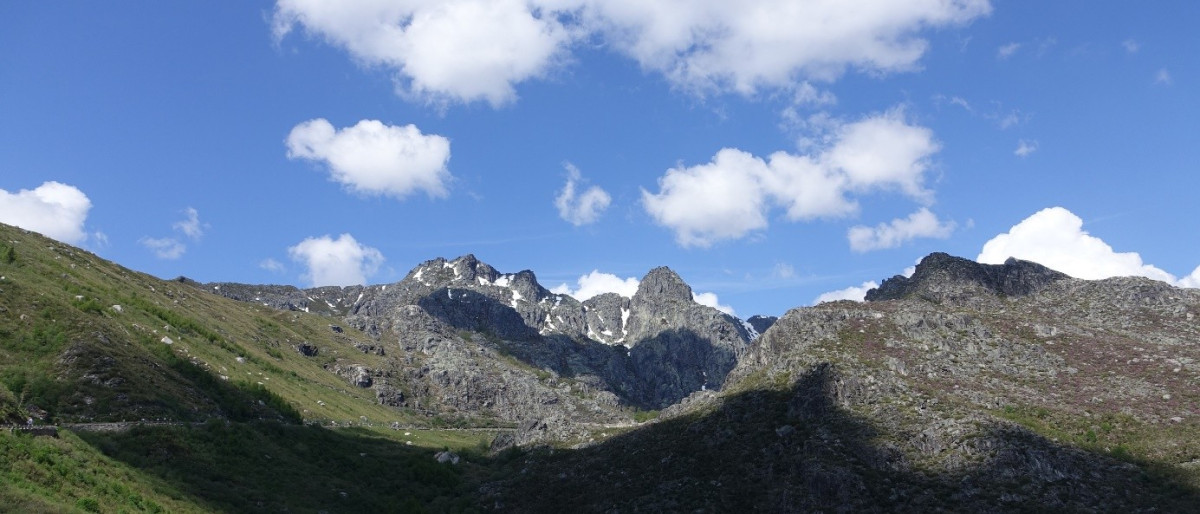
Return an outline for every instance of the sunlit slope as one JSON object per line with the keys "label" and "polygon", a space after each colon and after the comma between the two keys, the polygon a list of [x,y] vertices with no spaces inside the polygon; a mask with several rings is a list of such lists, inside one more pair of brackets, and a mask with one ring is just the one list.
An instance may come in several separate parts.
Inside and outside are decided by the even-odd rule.
{"label": "sunlit slope", "polygon": [[[14,227],[0,224],[0,415],[11,421],[29,415],[49,423],[157,419],[199,421],[214,417],[241,419],[301,417],[316,420],[391,422],[408,420],[402,412],[379,404],[372,390],[358,388],[330,370],[337,365],[362,365],[375,370],[383,368],[381,357],[354,349],[354,342],[367,339],[350,328],[335,333],[329,318],[297,312],[283,312],[210,295],[182,281],[165,281],[121,267],[82,250]],[[302,344],[318,352],[308,357],[296,349]]]}

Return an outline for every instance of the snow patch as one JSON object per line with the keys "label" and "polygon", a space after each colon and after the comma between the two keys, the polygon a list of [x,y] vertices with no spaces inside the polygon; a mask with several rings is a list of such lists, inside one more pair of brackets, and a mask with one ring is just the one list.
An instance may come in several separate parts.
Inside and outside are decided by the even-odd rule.
{"label": "snow patch", "polygon": [[499,277],[495,280],[494,285],[501,287],[509,287],[511,283],[511,275],[504,275]]}
{"label": "snow patch", "polygon": [[760,335],[758,331],[751,324],[744,320],[738,319],[742,325],[748,332],[751,340],[757,339]]}

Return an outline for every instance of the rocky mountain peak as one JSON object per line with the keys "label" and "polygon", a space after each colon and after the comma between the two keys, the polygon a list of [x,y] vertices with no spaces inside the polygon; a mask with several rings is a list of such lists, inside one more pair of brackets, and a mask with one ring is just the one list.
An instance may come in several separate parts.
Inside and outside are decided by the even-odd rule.
{"label": "rocky mountain peak", "polygon": [[759,334],[764,333],[778,321],[778,317],[765,315],[754,315],[744,320]]}
{"label": "rocky mountain peak", "polygon": [[684,282],[680,276],[668,267],[663,266],[652,269],[642,279],[634,296],[634,300],[649,300],[676,299],[690,302],[693,298],[691,288]]}
{"label": "rocky mountain peak", "polygon": [[952,299],[962,293],[972,293],[981,289],[992,294],[1008,296],[1022,296],[1031,294],[1056,281],[1070,278],[1069,276],[1033,262],[1010,258],[1002,265],[983,264],[967,259],[938,252],[929,255],[922,259],[911,277],[897,276],[887,279],[878,287],[867,292],[866,301],[880,301],[906,298],[914,295],[933,300]]}

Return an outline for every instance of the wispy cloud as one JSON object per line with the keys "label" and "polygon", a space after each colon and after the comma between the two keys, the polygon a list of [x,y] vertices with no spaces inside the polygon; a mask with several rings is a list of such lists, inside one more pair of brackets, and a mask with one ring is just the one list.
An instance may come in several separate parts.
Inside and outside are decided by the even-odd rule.
{"label": "wispy cloud", "polygon": [[1027,157],[1037,151],[1039,146],[1037,141],[1033,140],[1019,139],[1017,147],[1014,152],[1015,155],[1022,158]]}
{"label": "wispy cloud", "polygon": [[209,226],[200,222],[198,212],[195,208],[189,207],[184,211],[187,218],[173,224],[173,228],[181,232],[194,241],[199,240],[203,235],[205,231]]}
{"label": "wispy cloud", "polygon": [[1168,86],[1173,84],[1173,78],[1170,72],[1165,68],[1161,68],[1155,73],[1154,82],[1155,84]]}
{"label": "wispy cloud", "polygon": [[861,253],[876,250],[894,248],[916,238],[933,238],[944,239],[949,237],[958,225],[952,221],[943,221],[927,208],[923,207],[905,218],[894,219],[887,223],[881,223],[874,227],[860,225],[849,229],[847,235],[852,250]]}
{"label": "wispy cloud", "polygon": [[143,246],[152,251],[156,257],[166,260],[175,260],[180,258],[186,252],[186,245],[174,238],[158,238],[144,237],[138,241]]}
{"label": "wispy cloud", "polygon": [[275,273],[283,273],[286,271],[286,267],[278,261],[272,258],[268,258],[263,260],[259,264],[259,268]]}
{"label": "wispy cloud", "polygon": [[998,47],[996,54],[998,59],[1005,60],[1010,58],[1021,48],[1022,43],[1012,42]]}
{"label": "wispy cloud", "polygon": [[[187,244],[174,237],[157,238],[146,236],[139,240],[140,244],[153,252],[157,258],[168,260],[175,260],[181,258],[187,250]],[[172,224],[172,229],[193,241],[197,241],[203,236],[209,225],[200,221],[198,210],[189,206],[183,211],[186,218]]]}
{"label": "wispy cloud", "polygon": [[772,277],[780,279],[791,279],[796,277],[796,269],[790,264],[780,262],[776,264],[772,272]]}
{"label": "wispy cloud", "polygon": [[579,170],[572,163],[566,163],[565,167],[568,173],[567,180],[563,188],[555,200],[555,204],[562,219],[576,226],[580,226],[596,222],[611,203],[611,198],[609,194],[598,186],[592,186],[580,193],[575,190],[581,188],[585,182]]}

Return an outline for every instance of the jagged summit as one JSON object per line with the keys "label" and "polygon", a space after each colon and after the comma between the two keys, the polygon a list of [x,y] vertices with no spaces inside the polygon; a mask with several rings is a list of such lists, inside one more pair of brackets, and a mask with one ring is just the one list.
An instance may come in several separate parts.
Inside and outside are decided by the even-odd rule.
{"label": "jagged summit", "polygon": [[865,297],[866,301],[879,301],[899,299],[915,296],[932,300],[940,301],[978,293],[980,289],[997,295],[1020,296],[1031,294],[1056,281],[1071,278],[1065,274],[1033,262],[1010,258],[1002,265],[983,264],[967,259],[938,252],[929,255],[922,259],[911,277],[897,275],[884,281],[880,286],[867,292]]}
{"label": "jagged summit", "polygon": [[633,299],[674,299],[688,301],[693,301],[692,290],[682,279],[679,275],[668,267],[662,266],[650,270],[642,279]]}

